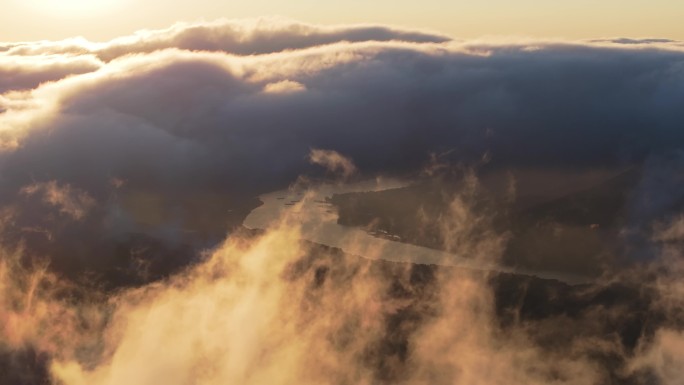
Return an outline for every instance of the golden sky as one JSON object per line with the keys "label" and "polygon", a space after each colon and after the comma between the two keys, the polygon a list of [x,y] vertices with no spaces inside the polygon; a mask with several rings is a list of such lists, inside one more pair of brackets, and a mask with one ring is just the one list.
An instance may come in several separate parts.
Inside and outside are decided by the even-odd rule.
{"label": "golden sky", "polygon": [[684,39],[684,0],[603,0],[599,2],[586,0],[488,0],[478,1],[452,0],[351,0],[339,1],[291,0],[287,1],[265,0],[235,1],[222,0],[2,0],[3,5],[0,17],[0,41],[19,41],[62,38],[82,36],[95,41],[106,40],[145,28],[164,28],[178,21],[211,20],[221,18],[239,18],[278,15],[313,23],[382,23],[436,30],[456,37],[469,38],[493,35],[505,35],[578,39],[602,37],[650,37]]}

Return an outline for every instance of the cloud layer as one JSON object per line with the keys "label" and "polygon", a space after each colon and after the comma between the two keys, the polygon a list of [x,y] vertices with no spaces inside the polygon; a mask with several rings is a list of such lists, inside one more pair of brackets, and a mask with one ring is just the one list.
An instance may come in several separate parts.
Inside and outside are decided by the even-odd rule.
{"label": "cloud layer", "polygon": [[[0,142],[5,149],[0,154],[0,201],[12,205],[25,187],[53,181],[85,192],[97,202],[87,229],[100,239],[120,239],[133,232],[181,240],[199,232],[207,239],[219,240],[227,229],[225,219],[202,220],[218,210],[236,214],[228,222],[234,226],[254,204],[253,196],[293,181],[301,172],[314,172],[307,159],[311,148],[329,149],[349,156],[364,174],[405,173],[420,170],[435,152],[448,154],[442,161],[474,163],[487,154],[488,168],[532,168],[567,170],[629,167],[655,155],[677,150],[684,142],[681,126],[684,113],[679,107],[684,99],[684,54],[677,42],[646,43],[636,46],[607,42],[456,42],[439,35],[374,26],[315,26],[279,19],[243,22],[227,21],[204,24],[179,24],[167,30],[143,32],[106,43],[91,43],[77,39],[59,42],[5,44],[0,57],[0,72],[18,74],[4,78],[0,98]],[[58,234],[51,224],[42,224],[43,231]],[[112,179],[123,182],[114,188]]]}

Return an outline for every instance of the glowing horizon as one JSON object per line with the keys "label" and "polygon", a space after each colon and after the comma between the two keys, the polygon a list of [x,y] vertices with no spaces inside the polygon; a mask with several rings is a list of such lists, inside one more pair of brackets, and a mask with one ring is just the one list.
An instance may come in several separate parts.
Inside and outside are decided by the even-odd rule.
{"label": "glowing horizon", "polygon": [[664,38],[684,40],[684,30],[679,24],[684,16],[684,3],[667,0],[658,0],[651,2],[609,0],[597,5],[584,0],[564,3],[540,4],[533,0],[521,0],[514,4],[501,0],[490,1],[486,4],[474,4],[461,1],[443,4],[436,0],[418,2],[381,0],[368,4],[357,1],[319,5],[309,0],[298,0],[285,4],[262,0],[258,0],[245,4],[222,4],[211,0],[180,1],[170,5],[159,0],[136,2],[125,0],[70,1],[52,2],[45,0],[9,0],[0,18],[0,41],[18,41],[53,40],[82,36],[92,41],[105,41],[143,29],[165,28],[177,22],[190,22],[202,20],[253,18],[265,16],[281,16],[315,24],[349,24],[370,23],[431,30],[457,38],[476,38],[488,36],[516,36],[538,38],[582,39],[601,38]]}

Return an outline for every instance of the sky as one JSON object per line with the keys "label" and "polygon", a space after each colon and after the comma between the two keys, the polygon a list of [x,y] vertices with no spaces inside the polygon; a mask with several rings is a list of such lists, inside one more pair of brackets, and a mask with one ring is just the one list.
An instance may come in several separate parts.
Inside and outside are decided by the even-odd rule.
{"label": "sky", "polygon": [[172,1],[156,0],[134,1],[130,0],[4,0],[0,17],[0,41],[16,41],[51,40],[82,36],[92,41],[104,41],[142,29],[166,27],[178,21],[214,20],[221,18],[249,18],[267,15],[283,16],[306,22],[327,24],[376,23],[435,30],[457,38],[471,38],[495,35],[577,39],[612,37],[684,39],[684,29],[680,26],[684,15],[684,2],[676,0],[605,0],[600,2],[585,0],[519,0],[455,1],[433,0],[414,1],[404,0],[352,0],[341,2],[322,2],[311,0],[280,1],[270,0],[237,1],[189,0]]}

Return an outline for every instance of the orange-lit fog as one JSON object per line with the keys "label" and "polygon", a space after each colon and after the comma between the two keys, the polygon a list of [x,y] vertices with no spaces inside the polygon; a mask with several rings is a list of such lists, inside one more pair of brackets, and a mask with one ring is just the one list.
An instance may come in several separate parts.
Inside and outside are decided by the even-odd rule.
{"label": "orange-lit fog", "polygon": [[[549,384],[589,384],[602,382],[588,352],[590,341],[581,341],[571,356],[542,354],[526,337],[525,324],[501,333],[495,326],[491,291],[484,273],[457,269],[438,273],[432,281],[415,283],[411,266],[402,264],[373,265],[370,261],[299,241],[296,210],[274,227],[259,235],[235,235],[209,253],[205,262],[167,280],[137,289],[125,290],[105,301],[62,284],[58,279],[39,268],[21,269],[13,256],[5,253],[1,271],[3,287],[0,295],[3,342],[14,348],[28,343],[55,356],[50,368],[56,383],[71,384],[260,384],[372,384],[381,381],[411,384]],[[654,367],[666,384],[676,384],[681,377],[683,336],[675,330],[662,329],[655,344],[631,359],[631,371],[643,366]],[[673,308],[681,304],[681,276],[659,282],[663,305]],[[404,333],[408,338],[409,346],[394,346]],[[447,228],[455,238],[467,228]],[[377,378],[377,366],[382,367],[385,378]],[[421,317],[413,320],[408,312],[421,312]],[[461,211],[469,209],[455,203],[453,209]],[[610,351],[618,346],[604,345],[601,349]],[[476,250],[484,245],[461,245]],[[407,294],[396,294],[396,290],[408,290]],[[480,241],[499,243],[497,238]],[[395,329],[391,322],[400,322],[400,327]]]}

